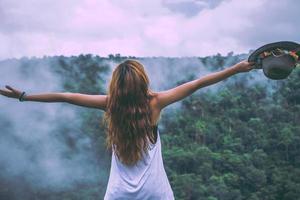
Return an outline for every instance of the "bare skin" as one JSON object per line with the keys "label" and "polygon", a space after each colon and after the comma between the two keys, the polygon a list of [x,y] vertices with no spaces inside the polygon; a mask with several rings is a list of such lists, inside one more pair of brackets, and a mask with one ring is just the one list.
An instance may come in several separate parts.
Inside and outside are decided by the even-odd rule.
{"label": "bare skin", "polygon": [[[152,120],[154,126],[158,123],[161,111],[166,107],[171,104],[181,100],[190,95],[199,89],[216,83],[238,73],[247,72],[252,71],[254,63],[250,63],[246,61],[243,61],[236,64],[221,71],[215,72],[191,81],[185,83],[171,89],[165,91],[157,92],[152,91],[153,97],[150,102],[150,106],[152,111]],[[48,93],[27,95],[22,99],[25,101],[50,102],[64,102],[80,106],[99,109],[105,111],[106,109],[107,95],[93,95],[77,93],[61,92],[63,93]],[[7,97],[12,98],[18,99],[21,95],[22,91],[16,89],[10,86],[6,85],[6,89],[0,89],[0,94]]]}

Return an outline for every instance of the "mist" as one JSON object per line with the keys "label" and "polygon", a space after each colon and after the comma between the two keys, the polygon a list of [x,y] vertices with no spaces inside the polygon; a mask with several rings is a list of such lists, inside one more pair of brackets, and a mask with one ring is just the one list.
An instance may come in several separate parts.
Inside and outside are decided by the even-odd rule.
{"label": "mist", "polygon": [[[11,181],[27,184],[32,188],[44,189],[57,191],[71,188],[77,183],[98,183],[102,174],[101,168],[95,161],[95,151],[91,147],[91,140],[86,134],[79,131],[80,119],[77,115],[75,107],[70,106],[62,103],[20,102],[16,99],[7,98],[1,95],[0,102],[0,106],[1,110],[0,115],[0,169],[1,167],[0,176],[2,180]],[[1,62],[0,66],[1,82],[1,86],[2,90],[6,84],[31,94],[50,92],[63,92],[61,79],[51,70],[51,66],[38,64],[33,67],[22,66],[19,62]],[[16,192],[17,199],[25,195],[21,192]],[[69,145],[66,141],[74,141],[73,146]],[[64,127],[64,132],[60,131],[60,127]]]}

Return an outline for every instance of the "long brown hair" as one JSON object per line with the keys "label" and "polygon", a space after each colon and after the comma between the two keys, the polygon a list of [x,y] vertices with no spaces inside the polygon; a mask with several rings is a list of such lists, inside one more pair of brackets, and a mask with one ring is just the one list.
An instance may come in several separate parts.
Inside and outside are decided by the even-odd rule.
{"label": "long brown hair", "polygon": [[107,148],[111,150],[113,149],[115,153],[121,162],[127,165],[132,165],[142,158],[144,153],[148,152],[149,143],[148,139],[154,144],[154,137],[152,129],[150,102],[153,93],[149,89],[149,80],[142,64],[135,60],[126,60],[117,66],[113,72],[109,87],[108,96],[107,107],[104,118],[105,122],[107,122],[107,136],[106,140]]}

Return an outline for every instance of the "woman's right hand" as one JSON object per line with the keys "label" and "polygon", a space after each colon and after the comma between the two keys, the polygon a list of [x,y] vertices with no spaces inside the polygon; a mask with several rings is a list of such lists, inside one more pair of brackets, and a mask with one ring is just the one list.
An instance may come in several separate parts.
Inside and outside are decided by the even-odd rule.
{"label": "woman's right hand", "polygon": [[11,86],[6,85],[5,87],[8,89],[0,89],[0,94],[10,98],[19,98],[22,93],[22,92],[16,89],[11,87]]}

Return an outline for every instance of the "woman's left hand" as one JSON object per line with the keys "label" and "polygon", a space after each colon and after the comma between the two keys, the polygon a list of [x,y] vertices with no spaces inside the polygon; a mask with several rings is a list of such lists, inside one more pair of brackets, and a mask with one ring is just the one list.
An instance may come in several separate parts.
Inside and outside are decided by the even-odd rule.
{"label": "woman's left hand", "polygon": [[234,67],[237,73],[238,72],[248,72],[252,70],[253,68],[254,70],[254,65],[255,63],[253,62],[249,62],[245,60],[243,61],[242,61],[234,65]]}
{"label": "woman's left hand", "polygon": [[22,93],[22,92],[16,89],[11,87],[11,86],[6,85],[5,87],[9,90],[4,89],[0,89],[0,94],[7,97],[12,98],[19,98]]}

